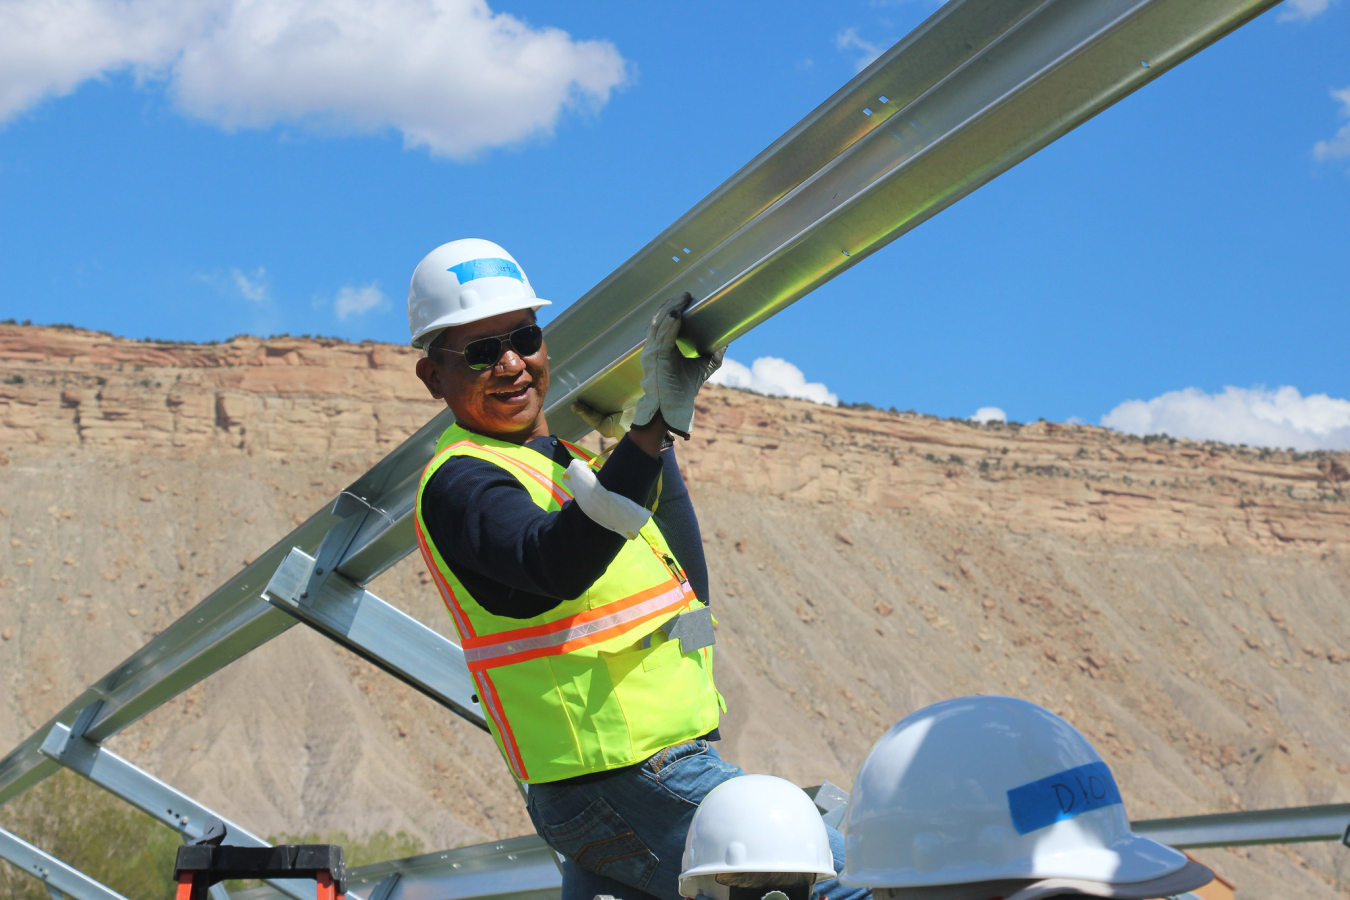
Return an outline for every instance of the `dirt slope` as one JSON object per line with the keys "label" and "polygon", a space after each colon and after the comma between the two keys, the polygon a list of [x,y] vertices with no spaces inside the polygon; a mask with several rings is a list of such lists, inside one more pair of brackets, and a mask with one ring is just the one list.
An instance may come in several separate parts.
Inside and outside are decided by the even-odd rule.
{"label": "dirt slope", "polygon": [[[1134,818],[1350,800],[1350,618],[1343,612],[1350,578],[1346,454],[1303,455],[1169,441],[1139,441],[1081,425],[978,426],[921,416],[841,410],[709,388],[694,440],[679,449],[702,519],[719,620],[719,679],[730,704],[722,753],[745,767],[809,784],[827,778],[846,787],[874,739],[903,714],[938,699],[971,692],[1007,692],[1045,704],[1084,729],[1112,765]],[[73,330],[0,326],[0,674],[11,686],[0,699],[0,747],[7,749],[333,494],[431,415],[405,348],[293,339],[192,346],[144,344]],[[338,829],[354,833],[407,829],[439,847],[526,832],[529,827],[506,771],[485,735],[299,626],[129,728],[111,746],[161,777],[262,833]],[[1201,853],[1249,896],[1350,897],[1350,858],[1335,844]],[[404,560],[372,589],[444,633],[451,628],[415,558]]]}

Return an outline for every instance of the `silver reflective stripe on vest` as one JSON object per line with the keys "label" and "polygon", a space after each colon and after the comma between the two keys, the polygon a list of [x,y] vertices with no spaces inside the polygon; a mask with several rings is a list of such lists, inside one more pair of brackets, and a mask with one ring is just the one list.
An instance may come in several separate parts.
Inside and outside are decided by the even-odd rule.
{"label": "silver reflective stripe on vest", "polygon": [[471,664],[521,653],[545,650],[559,646],[571,641],[620,627],[664,608],[692,593],[685,585],[677,585],[669,590],[629,608],[555,632],[541,635],[511,639],[498,643],[464,650],[466,661]]}

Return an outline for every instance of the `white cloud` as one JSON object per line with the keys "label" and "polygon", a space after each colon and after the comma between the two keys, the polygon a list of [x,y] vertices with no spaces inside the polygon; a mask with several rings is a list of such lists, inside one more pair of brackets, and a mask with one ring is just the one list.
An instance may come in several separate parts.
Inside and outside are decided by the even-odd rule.
{"label": "white cloud", "polygon": [[1229,386],[1220,393],[1210,394],[1195,388],[1169,392],[1148,401],[1133,400],[1123,403],[1101,418],[1102,426],[1138,435],[1166,433],[1171,436],[1255,446],[1290,447],[1301,450],[1326,449],[1350,449],[1350,400],[1333,398],[1323,393],[1304,397],[1295,387],[1285,386],[1272,391],[1262,388],[1243,389]]}
{"label": "white cloud", "polygon": [[856,70],[860,72],[881,55],[884,48],[861,38],[856,27],[850,27],[837,34],[835,38],[836,49],[857,54],[855,62]]}
{"label": "white cloud", "polygon": [[533,27],[511,15],[493,12],[484,0],[385,0],[377,4],[353,0],[190,0],[6,0],[0,7],[0,123],[48,97],[67,94],[88,78],[132,68],[141,78],[164,77],[178,106],[187,113],[229,129],[291,123],[326,131],[372,133],[394,128],[402,134],[405,145],[458,159],[551,132],[567,109],[599,109],[628,78],[627,65],[611,42],[575,39],[557,28]]}
{"label": "white cloud", "polygon": [[[1322,161],[1350,157],[1350,122],[1346,122],[1338,131],[1335,136],[1328,140],[1319,141],[1314,145],[1313,152],[1315,158]],[[1350,119],[1350,86],[1338,91],[1332,91],[1332,96],[1342,104],[1341,116]]]}
{"label": "white cloud", "polygon": [[344,321],[351,316],[364,314],[373,311],[382,311],[390,308],[391,302],[375,282],[361,287],[344,287],[339,290],[334,302],[334,311],[338,319]]}
{"label": "white cloud", "polygon": [[1282,22],[1289,21],[1308,21],[1326,11],[1334,0],[1284,0],[1277,20]]}
{"label": "white cloud", "polygon": [[838,406],[838,396],[828,391],[824,383],[808,383],[800,369],[783,359],[772,357],[760,357],[749,367],[729,358],[725,359],[720,369],[709,379],[710,383],[747,390],[761,394],[801,399],[824,405]]}
{"label": "white cloud", "polygon": [[0,4],[0,124],[47,98],[68,94],[85,81],[108,72],[131,69],[143,76],[171,61],[197,17],[191,13],[190,4],[161,0],[6,0]]}
{"label": "white cloud", "polygon": [[235,267],[230,270],[232,280],[239,293],[246,299],[258,304],[266,304],[270,302],[270,292],[266,280],[266,269],[260,266],[250,275]]}
{"label": "white cloud", "polygon": [[970,419],[978,423],[983,424],[994,422],[1007,422],[1007,417],[1006,412],[999,407],[980,407]]}

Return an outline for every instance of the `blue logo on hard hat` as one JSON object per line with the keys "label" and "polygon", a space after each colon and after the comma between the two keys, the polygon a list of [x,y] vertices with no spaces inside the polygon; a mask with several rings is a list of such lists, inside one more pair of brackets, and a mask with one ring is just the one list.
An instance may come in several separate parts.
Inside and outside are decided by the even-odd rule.
{"label": "blue logo on hard hat", "polygon": [[1082,814],[1097,809],[1122,803],[1121,797],[1110,770],[1105,763],[1099,762],[1073,768],[1007,791],[1008,803],[1014,826],[1019,834],[1024,834]]}
{"label": "blue logo on hard hat", "polygon": [[524,282],[524,277],[517,265],[510,260],[498,258],[482,258],[464,262],[448,268],[447,271],[455,275],[461,285],[476,279],[488,277],[507,277]]}

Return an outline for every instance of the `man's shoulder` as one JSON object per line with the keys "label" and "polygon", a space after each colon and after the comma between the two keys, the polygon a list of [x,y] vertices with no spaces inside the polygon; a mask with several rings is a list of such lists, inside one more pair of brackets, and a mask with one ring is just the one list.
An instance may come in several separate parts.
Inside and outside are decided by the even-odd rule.
{"label": "man's shoulder", "polygon": [[[475,454],[453,453],[443,460],[427,482],[425,492],[443,496],[448,492],[460,493],[474,490],[492,483],[518,485],[519,481],[506,465],[487,457]],[[555,435],[532,439],[521,446],[555,462],[560,448],[564,445]]]}

